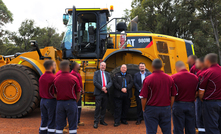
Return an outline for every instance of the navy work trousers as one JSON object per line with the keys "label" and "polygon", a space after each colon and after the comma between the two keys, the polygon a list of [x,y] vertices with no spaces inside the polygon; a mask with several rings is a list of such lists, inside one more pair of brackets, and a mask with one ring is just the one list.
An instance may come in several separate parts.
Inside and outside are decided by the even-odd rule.
{"label": "navy work trousers", "polygon": [[195,106],[194,102],[174,102],[172,109],[173,110],[173,114],[174,134],[184,134],[184,127],[185,129],[185,134],[195,134]]}
{"label": "navy work trousers", "polygon": [[198,134],[205,134],[205,129],[203,121],[203,114],[202,116],[203,112],[202,114],[203,111],[202,106],[202,102],[199,98],[198,96],[195,102],[195,109],[196,121],[196,125],[198,130]]}
{"label": "navy work trousers", "polygon": [[136,96],[137,110],[137,121],[142,121],[143,119],[143,113],[142,109],[141,100],[139,97],[140,96]]}
{"label": "navy work trousers", "polygon": [[207,101],[203,101],[203,117],[206,133],[207,134],[221,134],[221,100],[209,100]]}
{"label": "navy work trousers", "polygon": [[56,134],[62,134],[63,132],[64,125],[66,122],[66,118],[68,118],[69,126],[69,134],[77,134],[78,115],[78,113],[77,102],[74,100],[69,100],[63,101],[59,100],[58,102],[57,100],[56,117]]}
{"label": "navy work trousers", "polygon": [[46,99],[42,98],[40,103],[41,117],[41,125],[39,129],[39,134],[54,134],[55,132],[55,126],[56,110],[56,99]]}
{"label": "navy work trousers", "polygon": [[80,98],[78,102],[78,123],[80,123],[80,119],[82,106],[82,97],[80,95]]}
{"label": "navy work trousers", "polygon": [[149,134],[156,134],[157,132],[158,125],[160,126],[163,133],[164,134],[171,134],[171,107],[169,106],[146,106],[145,108],[145,112],[143,114],[146,127],[146,133]]}

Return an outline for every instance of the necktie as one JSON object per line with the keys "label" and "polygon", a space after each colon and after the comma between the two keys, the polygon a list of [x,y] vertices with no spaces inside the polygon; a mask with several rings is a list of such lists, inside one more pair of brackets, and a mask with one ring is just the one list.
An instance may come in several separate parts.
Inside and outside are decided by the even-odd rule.
{"label": "necktie", "polygon": [[107,86],[106,85],[105,82],[104,73],[102,70],[102,75],[103,87]]}

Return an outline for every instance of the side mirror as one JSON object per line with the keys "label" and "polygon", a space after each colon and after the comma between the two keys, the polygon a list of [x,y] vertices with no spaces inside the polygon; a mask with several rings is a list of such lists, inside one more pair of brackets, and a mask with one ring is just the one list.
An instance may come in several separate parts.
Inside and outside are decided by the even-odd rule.
{"label": "side mirror", "polygon": [[67,14],[63,14],[63,24],[66,25],[68,24],[69,19],[69,15]]}

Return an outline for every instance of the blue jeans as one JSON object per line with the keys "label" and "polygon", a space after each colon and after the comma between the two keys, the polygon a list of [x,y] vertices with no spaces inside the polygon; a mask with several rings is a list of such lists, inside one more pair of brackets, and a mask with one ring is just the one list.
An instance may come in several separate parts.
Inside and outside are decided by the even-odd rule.
{"label": "blue jeans", "polygon": [[143,114],[146,127],[146,133],[149,134],[156,134],[157,132],[158,125],[160,126],[163,133],[164,134],[171,134],[171,107],[169,106],[161,106],[163,107],[155,106],[146,106],[145,108],[145,112]]}
{"label": "blue jeans", "polygon": [[202,106],[202,102],[199,98],[199,96],[196,100],[195,105],[196,120],[196,125],[199,132],[198,134],[205,134],[205,130],[203,121],[203,117],[202,113],[203,111]]}
{"label": "blue jeans", "polygon": [[42,98],[40,103],[41,117],[41,127],[39,129],[39,134],[54,134],[55,132],[55,127],[56,105],[56,99],[46,99]]}
{"label": "blue jeans", "polygon": [[78,113],[77,102],[74,100],[69,100],[63,101],[59,100],[58,102],[57,100],[56,119],[56,134],[63,134],[63,131],[64,125],[66,122],[66,118],[68,118],[69,126],[69,134],[77,134],[78,115]]}
{"label": "blue jeans", "polygon": [[221,100],[213,100],[209,101],[203,101],[203,117],[206,133],[207,134],[220,134],[221,130]]}
{"label": "blue jeans", "polygon": [[185,129],[185,134],[195,134],[195,107],[194,102],[174,102],[172,110],[173,110],[173,118],[174,130],[174,134],[184,134],[184,127]]}

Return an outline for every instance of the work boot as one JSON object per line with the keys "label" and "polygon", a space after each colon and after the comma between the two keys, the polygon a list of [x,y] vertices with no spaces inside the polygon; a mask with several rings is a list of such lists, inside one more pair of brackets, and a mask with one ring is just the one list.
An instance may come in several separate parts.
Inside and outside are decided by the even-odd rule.
{"label": "work boot", "polygon": [[80,122],[79,124],[78,122],[78,126],[84,126],[84,122]]}

